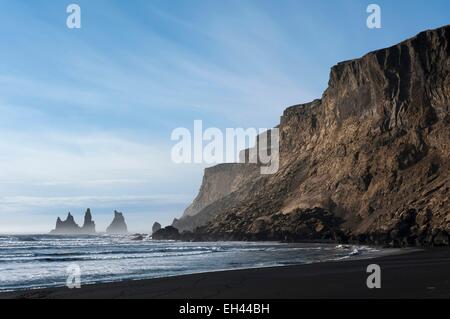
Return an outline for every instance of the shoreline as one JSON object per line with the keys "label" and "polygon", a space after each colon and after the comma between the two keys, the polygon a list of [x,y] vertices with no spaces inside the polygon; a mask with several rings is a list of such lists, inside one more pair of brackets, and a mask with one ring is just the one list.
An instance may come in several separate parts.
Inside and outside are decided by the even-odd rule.
{"label": "shoreline", "polygon": [[[423,250],[423,248],[417,247],[400,248],[386,247],[375,245],[339,244],[334,242],[322,240],[324,241],[283,242],[275,241],[256,241],[252,242],[246,241],[228,241],[216,242],[212,241],[204,242],[193,242],[196,243],[225,243],[246,244],[250,243],[259,244],[272,244],[279,245],[285,244],[292,245],[300,244],[319,245],[328,245],[332,246],[337,250],[341,245],[343,249],[353,249],[352,253],[338,257],[327,259],[310,261],[281,263],[273,265],[247,266],[218,268],[209,270],[188,272],[164,276],[156,276],[152,277],[112,279],[108,281],[88,282],[83,285],[88,286],[104,284],[111,284],[123,282],[131,282],[156,279],[160,279],[194,275],[200,275],[204,274],[225,272],[241,270],[248,270],[274,268],[282,268],[290,266],[295,266],[328,262],[339,262],[357,260],[368,260],[392,255],[407,254],[417,251]],[[25,287],[12,288],[4,290],[0,290],[0,294],[38,291],[52,289],[59,289],[67,287],[61,283],[60,285]],[[151,241],[174,243],[193,243],[174,240],[153,240]],[[49,235],[51,236],[80,238],[79,235]],[[32,236],[48,236],[48,234],[33,234]],[[85,235],[84,237],[100,237],[95,235]]]}
{"label": "shoreline", "polygon": [[[48,299],[80,299],[91,298],[95,299],[124,298],[148,299],[146,298],[164,299],[298,299],[337,298],[341,299],[380,298],[450,298],[450,248],[434,248],[422,250],[402,251],[394,254],[367,259],[357,259],[284,266],[220,271],[151,279],[132,280],[84,285],[80,289],[56,288],[48,288],[0,293],[0,299]],[[381,268],[381,289],[368,289],[366,285],[368,274],[366,270],[369,264],[378,264]]]}

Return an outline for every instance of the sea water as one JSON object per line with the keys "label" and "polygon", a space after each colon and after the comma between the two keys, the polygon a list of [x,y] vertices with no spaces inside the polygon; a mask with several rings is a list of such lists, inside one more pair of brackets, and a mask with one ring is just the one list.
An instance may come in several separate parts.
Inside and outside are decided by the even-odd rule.
{"label": "sea water", "polygon": [[133,236],[111,236],[107,235],[93,236],[10,235],[0,235],[0,291],[41,288],[46,287],[65,286],[68,275],[67,268],[74,265],[81,270],[81,285],[86,284],[127,280],[135,280],[223,270],[280,266],[359,258],[372,258],[388,253],[386,250],[364,246],[348,246],[329,244],[293,244],[266,242],[190,242],[158,241],[147,238],[141,241],[133,240]]}

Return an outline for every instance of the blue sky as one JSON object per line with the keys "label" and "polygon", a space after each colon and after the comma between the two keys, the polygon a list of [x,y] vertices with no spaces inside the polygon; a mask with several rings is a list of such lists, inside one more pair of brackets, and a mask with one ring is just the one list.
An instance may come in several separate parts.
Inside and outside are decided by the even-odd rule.
{"label": "blue sky", "polygon": [[[202,119],[205,126],[224,127],[271,127],[277,124],[284,107],[320,97],[327,84],[330,67],[340,61],[359,57],[369,51],[394,44],[424,30],[450,23],[450,2],[445,0],[419,1],[368,1],[346,0],[335,1],[215,0],[138,0],[40,1],[0,0],[0,109],[0,232],[44,232],[50,230],[57,216],[72,211],[81,223],[84,208],[91,206],[100,231],[105,229],[115,209],[123,210],[132,231],[148,232],[156,219],[166,224],[179,215],[196,194],[202,178],[203,165],[175,165],[170,161],[171,131],[178,127],[192,128],[194,119]],[[372,31],[366,27],[366,6],[371,3],[380,4],[382,11],[382,29]],[[82,11],[82,28],[74,31],[66,27],[66,7],[71,3],[79,4]]]}

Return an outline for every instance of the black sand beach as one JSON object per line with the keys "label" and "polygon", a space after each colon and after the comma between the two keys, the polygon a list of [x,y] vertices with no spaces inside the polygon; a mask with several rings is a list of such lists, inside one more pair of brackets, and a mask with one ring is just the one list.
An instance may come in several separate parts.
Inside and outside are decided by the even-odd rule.
{"label": "black sand beach", "polygon": [[[367,260],[357,260],[271,268],[229,271],[181,276],[168,278],[89,285],[84,286],[80,289],[55,288],[5,293],[0,294],[0,298],[50,298],[77,299],[92,298],[96,299],[111,298],[201,299],[207,298],[220,299],[261,299],[358,298],[450,298],[450,248],[433,249],[383,257]],[[368,289],[366,283],[368,275],[365,270],[369,264],[378,264],[381,268],[381,289]]]}

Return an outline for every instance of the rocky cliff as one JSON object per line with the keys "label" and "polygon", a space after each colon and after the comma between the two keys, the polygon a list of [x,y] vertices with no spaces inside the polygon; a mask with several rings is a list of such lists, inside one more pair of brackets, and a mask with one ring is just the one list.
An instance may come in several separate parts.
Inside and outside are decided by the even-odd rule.
{"label": "rocky cliff", "polygon": [[[438,29],[424,32],[413,38],[388,48],[372,52],[359,59],[339,63],[332,68],[328,87],[321,98],[310,103],[291,107],[284,112],[280,122],[280,168],[276,174],[266,176],[260,175],[249,178],[238,178],[232,187],[221,184],[223,175],[233,180],[233,174],[220,174],[214,167],[208,171],[198,197],[185,213],[184,219],[195,217],[197,221],[188,227],[180,226],[181,231],[199,225],[194,234],[184,234],[185,238],[207,239],[314,240],[353,241],[394,245],[448,245],[450,228],[450,25]],[[245,164],[221,165],[219,171],[240,170]]]}
{"label": "rocky cliff", "polygon": [[214,211],[208,212],[205,208],[232,193],[236,191],[248,182],[253,180],[259,177],[259,169],[257,165],[251,164],[223,164],[213,167],[205,169],[205,171],[201,187],[198,195],[190,206],[185,210],[183,215],[180,219],[176,219],[172,225],[181,231],[191,231],[197,227],[203,225],[215,215]]}
{"label": "rocky cliff", "polygon": [[113,220],[106,230],[107,234],[124,234],[128,233],[127,227],[124,216],[121,212],[114,211],[114,218]]}

